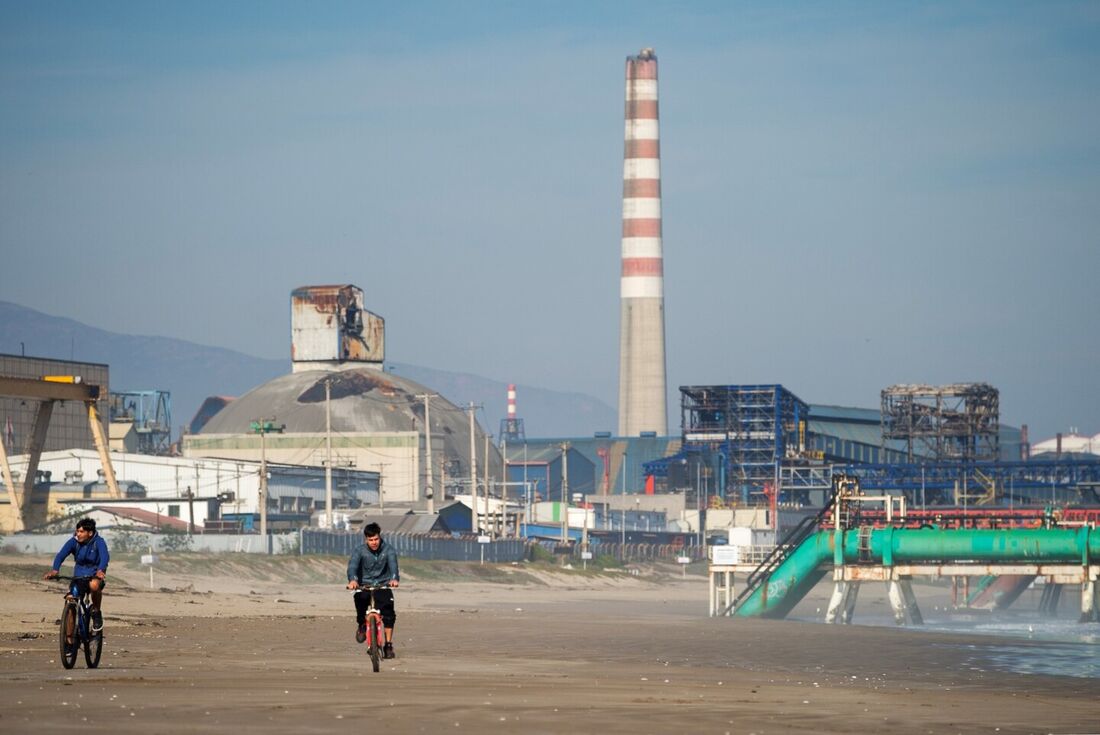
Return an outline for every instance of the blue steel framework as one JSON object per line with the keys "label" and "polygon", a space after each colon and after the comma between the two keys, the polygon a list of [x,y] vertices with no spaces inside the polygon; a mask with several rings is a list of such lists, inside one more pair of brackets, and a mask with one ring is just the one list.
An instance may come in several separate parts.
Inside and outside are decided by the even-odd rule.
{"label": "blue steel framework", "polygon": [[732,494],[740,495],[742,502],[748,502],[751,496],[761,492],[766,484],[775,484],[778,464],[791,448],[802,451],[800,432],[809,412],[807,404],[779,384],[763,385],[680,386],[683,447],[678,454],[645,464],[646,474],[667,478],[672,468],[678,465],[685,469],[687,483],[692,484],[692,467],[696,468],[695,477],[699,477],[699,468],[715,469],[716,480],[713,494],[725,498]]}
{"label": "blue steel framework", "polygon": [[[819,437],[801,433],[801,424],[809,418],[808,406],[780,385],[681,386],[683,447],[677,453],[644,464],[645,473],[666,480],[670,490],[678,471],[684,487],[696,486],[698,466],[718,479],[713,494],[747,503],[760,501],[760,491],[779,476],[780,502],[808,503],[809,491],[829,488],[832,475],[842,473],[859,477],[863,489],[906,494],[913,505],[962,505],[979,500],[990,505],[1064,504],[1078,502],[1100,505],[1100,459],[1068,457],[1055,460],[1001,461],[941,461],[878,463],[836,462],[839,456],[824,456],[825,462],[807,460],[805,450],[818,448]],[[902,459],[905,452],[881,450],[880,456]]]}
{"label": "blue steel framework", "polygon": [[1078,500],[1088,503],[1100,503],[1096,490],[1100,484],[1100,459],[1063,458],[1052,460],[1035,460],[1008,462],[941,462],[893,464],[853,464],[833,466],[832,471],[859,477],[862,489],[904,492],[912,503],[959,505],[956,488],[975,488],[996,484],[995,505],[1059,503]]}
{"label": "blue steel framework", "polygon": [[809,491],[829,489],[833,476],[846,475],[858,477],[863,490],[905,495],[913,508],[928,505],[963,505],[974,489],[995,487],[986,507],[1084,503],[1088,505],[1100,505],[1100,459],[1069,457],[1062,459],[992,462],[856,463],[803,467],[784,464],[781,469],[781,499],[806,498]]}

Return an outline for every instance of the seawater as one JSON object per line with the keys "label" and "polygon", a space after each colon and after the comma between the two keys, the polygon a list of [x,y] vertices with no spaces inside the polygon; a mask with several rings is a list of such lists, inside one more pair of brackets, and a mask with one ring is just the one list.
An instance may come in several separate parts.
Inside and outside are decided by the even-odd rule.
{"label": "seawater", "polygon": [[[994,613],[957,611],[944,612],[941,607],[930,615],[924,612],[924,625],[899,628],[903,630],[930,631],[971,636],[988,636],[999,639],[984,643],[966,643],[959,646],[974,653],[970,663],[974,669],[989,668],[1017,673],[1068,676],[1083,678],[1100,678],[1100,623],[1078,623],[1075,618],[1039,618],[1035,612],[1023,613],[1000,611]],[[892,617],[876,614],[860,615],[857,607],[854,625],[897,627]],[[802,618],[808,622],[822,622],[819,616],[812,619]],[[1020,643],[1012,643],[1003,639],[1018,639]]]}
{"label": "seawater", "polygon": [[961,616],[927,621],[926,629],[952,633],[975,634],[1020,639],[1019,645],[1000,640],[989,644],[972,644],[965,647],[975,650],[975,661],[980,660],[997,669],[1024,674],[1058,675],[1085,678],[1100,678],[1100,624],[1094,622],[1081,624],[1070,619],[1041,619],[998,615],[981,617],[962,615]]}

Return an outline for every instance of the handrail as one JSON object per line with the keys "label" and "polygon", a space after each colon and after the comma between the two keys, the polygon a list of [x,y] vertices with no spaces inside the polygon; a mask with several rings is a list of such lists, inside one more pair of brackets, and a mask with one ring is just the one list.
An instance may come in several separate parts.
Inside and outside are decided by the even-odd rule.
{"label": "handrail", "polygon": [[807,516],[786,535],[748,577],[740,594],[722,611],[720,615],[726,615],[760,587],[770,576],[794,551],[804,541],[817,530],[832,510],[835,503],[836,493],[833,492],[825,506],[813,517]]}

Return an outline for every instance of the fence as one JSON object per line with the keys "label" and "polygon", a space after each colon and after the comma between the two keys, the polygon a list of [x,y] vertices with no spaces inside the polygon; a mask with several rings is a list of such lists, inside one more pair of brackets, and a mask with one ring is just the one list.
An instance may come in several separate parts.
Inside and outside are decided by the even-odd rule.
{"label": "fence", "polygon": [[[501,539],[482,544],[471,538],[467,539],[396,533],[387,533],[384,538],[400,556],[425,560],[470,561],[484,561],[492,563],[506,563],[522,561],[528,557],[527,542],[521,539]],[[325,554],[349,556],[353,550],[363,543],[363,535],[359,532],[337,532],[303,529],[301,533],[301,554]]]}
{"label": "fence", "polygon": [[[189,535],[177,533],[163,534],[121,529],[104,529],[101,533],[107,543],[111,553],[145,553],[151,548],[157,552],[174,552],[185,551],[218,553],[287,554],[298,554],[298,533],[268,534],[266,547],[263,538],[256,534]],[[3,537],[0,547],[19,553],[36,554],[55,554],[73,534],[19,534]]]}
{"label": "fence", "polygon": [[[269,534],[266,546],[259,534],[226,534],[208,535],[164,534],[106,529],[102,533],[112,552],[146,552],[150,547],[159,552],[189,551],[222,553],[325,554],[347,556],[364,541],[360,532],[333,532],[307,529],[283,534]],[[518,562],[530,557],[529,545],[539,542],[516,538],[498,539],[482,545],[472,538],[459,538],[393,533],[385,535],[386,541],[394,546],[399,555],[415,559],[500,563]],[[631,544],[595,543],[589,548],[596,557],[606,556],[625,563],[661,561],[674,562],[682,555],[696,560],[703,558],[705,547],[637,543]],[[0,545],[18,553],[53,554],[72,536],[67,533],[54,535],[22,534],[4,537]],[[581,558],[580,544],[572,544],[568,555],[579,562]],[[541,542],[544,548],[556,552],[557,543]]]}
{"label": "fence", "polygon": [[[603,542],[598,544],[592,544],[589,549],[594,557],[609,557],[625,563],[658,561],[675,563],[679,557],[688,557],[695,561],[706,559],[706,547],[665,544],[636,543],[620,544]],[[576,560],[581,560],[581,549],[579,544],[573,544],[569,555]],[[540,542],[543,547],[556,552],[559,546],[552,542]]]}

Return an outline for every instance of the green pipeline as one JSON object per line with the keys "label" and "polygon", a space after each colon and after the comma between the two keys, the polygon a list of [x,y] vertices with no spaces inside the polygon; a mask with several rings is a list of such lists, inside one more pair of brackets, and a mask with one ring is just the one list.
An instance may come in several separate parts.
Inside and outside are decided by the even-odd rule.
{"label": "green pipeline", "polygon": [[[1008,563],[1100,563],[1100,530],[1083,527],[1076,529],[1020,529],[988,530],[923,528],[919,529],[871,529],[867,550],[861,556],[859,531],[821,531],[807,538],[735,611],[738,616],[784,618],[826,573],[830,565],[863,562],[890,566],[897,563],[950,563],[972,561]],[[834,540],[839,532],[841,542],[838,546]]]}

